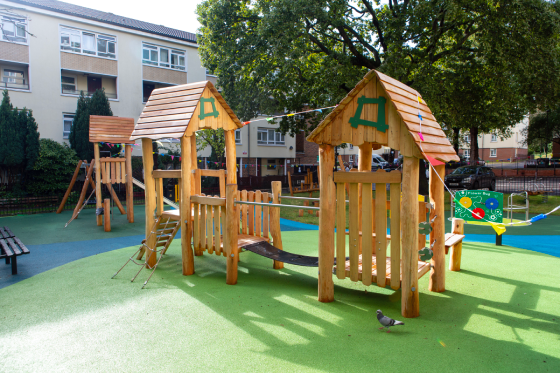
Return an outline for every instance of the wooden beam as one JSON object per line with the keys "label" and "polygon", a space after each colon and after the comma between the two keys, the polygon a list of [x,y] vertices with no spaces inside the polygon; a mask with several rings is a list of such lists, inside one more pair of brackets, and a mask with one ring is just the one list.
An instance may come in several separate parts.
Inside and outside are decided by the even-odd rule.
{"label": "wooden beam", "polygon": [[160,178],[156,180],[155,179],[156,193],[156,215],[158,218],[162,215],[164,210],[163,193],[163,180],[164,179]]}
{"label": "wooden beam", "polygon": [[104,221],[104,231],[106,232],[110,232],[111,230],[110,211],[110,198],[109,200],[108,198],[104,200],[104,211],[103,215]]}
{"label": "wooden beam", "polygon": [[74,185],[80,170],[83,161],[79,160],[68,188],[65,194],[59,207],[56,212],[57,214],[61,213],[70,194]]}
{"label": "wooden beam", "polygon": [[[153,163],[152,139],[142,138],[142,147],[144,171],[145,195],[145,225],[146,245],[155,250],[156,238],[157,238],[155,234],[150,234],[154,226],[155,221],[154,214],[156,207],[156,198],[155,181],[152,175],[154,161]],[[152,251],[146,253],[146,264],[148,268],[153,268],[157,261],[157,257],[156,252]]]}
{"label": "wooden beam", "polygon": [[153,178],[157,179],[164,178],[172,178],[181,179],[181,170],[154,170],[152,174]]}
{"label": "wooden beam", "polygon": [[225,198],[220,198],[204,196],[199,196],[193,195],[195,196],[191,196],[191,203],[195,203],[200,204],[215,206],[224,206],[226,205]]}
{"label": "wooden beam", "polygon": [[193,153],[191,147],[197,145],[192,143],[191,137],[184,137],[181,138],[181,152],[182,156],[181,161],[181,201],[180,205],[181,223],[182,271],[184,275],[191,275],[195,273],[194,264],[194,254],[191,245],[192,228],[191,215],[191,203],[190,199],[191,195],[191,166],[190,155]]}
{"label": "wooden beam", "polygon": [[[197,182],[196,178],[193,177],[192,172],[193,171],[198,169],[197,149],[196,146],[196,134],[191,135],[191,152],[190,156],[191,162],[191,180],[190,185],[191,191],[191,195],[196,194],[197,186]],[[197,181],[200,182],[200,180]]]}
{"label": "wooden beam", "polygon": [[402,202],[401,218],[402,244],[402,291],[401,312],[403,317],[419,317],[419,312],[418,265],[418,252],[417,248],[418,242],[418,185],[419,163],[418,158],[403,156],[403,163]]}
{"label": "wooden beam", "polygon": [[[462,250],[462,240],[455,244],[450,248],[450,252],[449,269],[451,271],[460,271],[461,260]],[[460,235],[464,235],[464,220],[456,218],[453,218],[452,223],[452,233]]]}
{"label": "wooden beam", "polygon": [[127,218],[130,223],[134,223],[134,213],[133,194],[132,171],[131,157],[132,149],[131,145],[125,145],[125,159],[126,165],[125,163],[126,173],[126,206]]}
{"label": "wooden beam", "polygon": [[[226,187],[226,219],[225,228],[224,247],[227,258],[226,267],[226,284],[233,285],[237,283],[238,270],[238,234],[239,230],[238,229],[239,213],[237,212],[237,208],[234,204],[234,199],[237,195],[237,184],[228,184]],[[227,133],[231,131],[226,131]]]}
{"label": "wooden beam", "polygon": [[[102,206],[101,180],[101,167],[100,158],[99,143],[94,143],[94,150],[95,168],[96,172],[95,175],[96,183],[95,181],[96,186],[95,190],[96,198],[96,208],[101,208]],[[97,226],[102,226],[102,215],[96,215]]]}
{"label": "wooden beam", "polygon": [[123,215],[126,213],[120,201],[111,184],[107,184],[107,187],[114,201],[118,208],[120,213]]}
{"label": "wooden beam", "polygon": [[320,144],[319,151],[320,185],[321,185],[319,227],[319,268],[318,291],[318,300],[322,302],[332,302],[334,299],[334,285],[332,277],[332,270],[334,263],[334,241],[335,219],[335,203],[336,199],[335,190],[335,185],[333,181],[334,155],[334,149],[332,145],[326,144]]}
{"label": "wooden beam", "polygon": [[[280,227],[280,209],[278,206],[277,208],[271,207],[270,210],[270,231],[272,238],[274,247],[280,250],[283,250]],[[272,184],[273,200],[273,204],[278,204],[280,199],[281,191],[281,181],[273,181]],[[274,261],[273,266],[274,269],[280,269],[284,268],[284,262]]]}
{"label": "wooden beam", "polygon": [[294,193],[293,191],[292,184],[291,174],[288,170],[287,174],[288,178],[288,182],[290,194],[292,197]]}
{"label": "wooden beam", "polygon": [[433,256],[431,260],[431,266],[429,286],[429,291],[440,292],[445,291],[445,233],[444,188],[443,182],[445,174],[445,165],[430,167],[429,188],[430,186],[430,200],[434,207],[431,213],[430,220],[436,216],[433,225],[433,229],[430,235],[430,244],[431,246],[435,239],[436,243],[433,247]]}
{"label": "wooden beam", "polygon": [[237,175],[236,171],[237,167],[236,162],[236,151],[235,138],[234,131],[230,130],[225,132],[225,137],[226,159],[227,179],[227,184],[237,184]]}
{"label": "wooden beam", "polygon": [[[94,160],[92,160],[89,167],[87,170],[86,178],[78,201],[75,208],[72,216],[74,219],[78,217],[78,213],[85,198],[86,193],[89,185],[90,185],[92,181],[91,180],[92,174],[94,167]],[[95,189],[95,186],[93,186],[93,189]]]}

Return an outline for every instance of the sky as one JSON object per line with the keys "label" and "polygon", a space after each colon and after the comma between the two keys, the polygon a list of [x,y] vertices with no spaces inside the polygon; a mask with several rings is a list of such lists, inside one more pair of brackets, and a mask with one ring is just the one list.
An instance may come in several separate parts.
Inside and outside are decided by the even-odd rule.
{"label": "sky", "polygon": [[122,16],[161,25],[180,30],[195,33],[200,26],[195,13],[197,5],[204,0],[159,0],[155,2],[126,0],[97,0],[92,2],[91,0],[64,0],[65,2],[98,10],[111,13]]}

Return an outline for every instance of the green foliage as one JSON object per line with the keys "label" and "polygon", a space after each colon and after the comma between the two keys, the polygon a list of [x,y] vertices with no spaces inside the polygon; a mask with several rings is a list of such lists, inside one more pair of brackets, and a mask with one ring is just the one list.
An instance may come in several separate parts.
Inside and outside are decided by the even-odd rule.
{"label": "green foliage", "polygon": [[35,195],[48,195],[62,193],[68,188],[68,182],[72,175],[78,162],[78,158],[75,151],[70,148],[67,144],[62,144],[50,139],[40,139],[40,147],[39,156],[33,168],[32,179],[28,186],[28,191]]}
{"label": "green foliage", "polygon": [[[307,105],[312,108],[330,106],[338,103],[370,69],[377,69],[417,89],[450,135],[457,129],[471,132],[471,137],[480,132],[494,132],[507,137],[510,126],[520,121],[525,113],[559,102],[560,63],[558,2],[539,0],[513,0],[509,1],[479,0],[389,1],[305,0],[207,0],[197,7],[200,22],[199,51],[204,65],[218,76],[218,85],[222,87],[224,98],[243,121],[264,113],[299,111]],[[281,121],[281,131],[293,134],[302,129],[308,131],[321,120],[315,113]],[[310,118],[314,120],[310,129],[304,121]]]}
{"label": "green foliage", "polygon": [[221,129],[216,130],[212,130],[208,129],[199,131],[197,131],[196,136],[196,141],[197,151],[200,151],[204,149],[209,146],[211,148],[211,152],[210,161],[215,162],[224,163],[225,145],[225,135],[223,129],[219,128]]}
{"label": "green foliage", "polygon": [[[10,102],[8,91],[4,91],[2,103],[0,106],[0,169],[5,170],[7,177],[6,182],[14,185],[18,187],[24,186],[27,174],[33,167],[38,155],[39,147],[39,134],[37,130],[37,125],[31,111],[29,111],[25,108],[21,110],[14,108]],[[17,183],[19,175],[19,183]]]}
{"label": "green foliage", "polygon": [[[90,115],[112,116],[113,114],[108,100],[103,89],[99,89],[94,92],[91,98],[86,97],[82,90],[77,102],[77,107],[69,137],[71,148],[75,150],[79,158],[85,160],[90,161],[94,156],[93,143],[89,143],[89,119]],[[107,145],[103,145],[100,150],[106,151],[110,151],[112,155],[117,154],[121,148],[110,147]]]}
{"label": "green foliage", "polygon": [[560,144],[560,107],[556,108],[556,109],[538,113],[530,118],[529,125],[523,132],[525,144],[531,149],[536,152],[540,152],[544,149],[548,150],[552,143],[555,142]]}

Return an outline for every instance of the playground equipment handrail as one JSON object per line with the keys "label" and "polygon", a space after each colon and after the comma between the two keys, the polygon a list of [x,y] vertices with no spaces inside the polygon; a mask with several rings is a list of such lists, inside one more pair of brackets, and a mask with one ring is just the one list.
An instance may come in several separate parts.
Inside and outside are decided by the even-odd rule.
{"label": "playground equipment handrail", "polygon": [[290,205],[280,204],[266,203],[258,202],[240,201],[236,200],[233,204],[239,204],[254,205],[261,206],[276,207],[280,207],[293,208],[300,209],[304,208],[306,210],[320,210],[320,207],[314,207],[308,206],[304,207],[299,205]]}

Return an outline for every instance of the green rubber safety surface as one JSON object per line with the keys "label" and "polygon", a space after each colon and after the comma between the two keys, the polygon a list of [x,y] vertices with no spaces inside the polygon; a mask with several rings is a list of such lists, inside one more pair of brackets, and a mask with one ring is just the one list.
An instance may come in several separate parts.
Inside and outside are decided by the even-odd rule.
{"label": "green rubber safety surface", "polygon": [[[195,258],[196,275],[181,276],[180,240],[175,240],[145,290],[140,289],[150,273],[144,269],[135,282],[129,282],[138,269],[130,264],[114,279],[110,278],[137,248],[131,247],[92,256],[66,264],[0,290],[0,347],[3,372],[205,372],[221,371],[298,372],[394,372],[400,371],[463,372],[560,371],[560,309],[560,258],[505,246],[499,247],[489,244],[464,244],[461,272],[446,272],[446,292],[434,293],[428,291],[429,274],[419,280],[421,317],[404,320],[400,315],[400,292],[335,279],[335,302],[323,304],[317,301],[317,269],[287,265],[283,270],[273,270],[271,260],[246,252],[241,254],[238,285],[225,285],[225,258],[207,254]],[[318,231],[289,231],[282,234],[284,248],[297,254],[317,255]],[[404,321],[406,325],[391,328],[391,334],[377,329],[376,309],[381,309],[387,316]]]}

